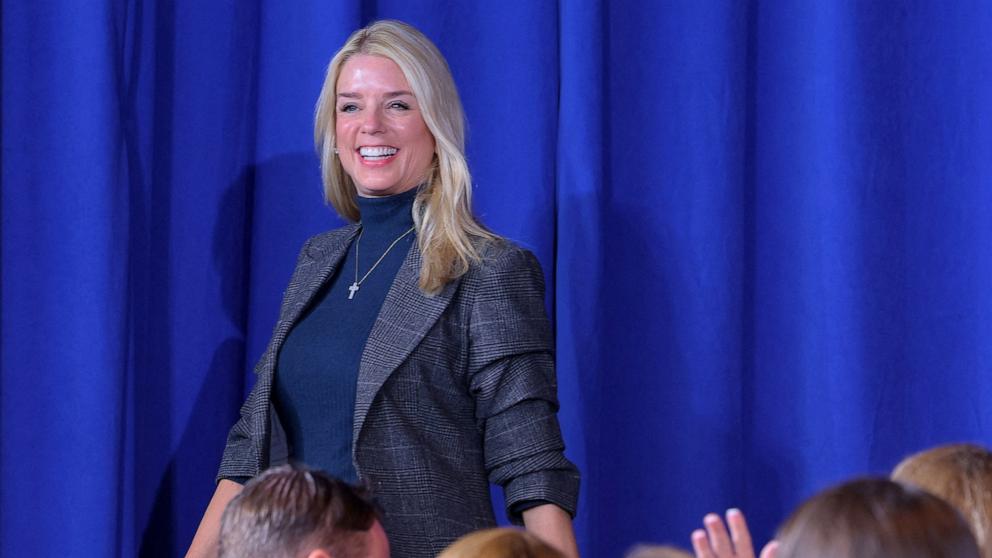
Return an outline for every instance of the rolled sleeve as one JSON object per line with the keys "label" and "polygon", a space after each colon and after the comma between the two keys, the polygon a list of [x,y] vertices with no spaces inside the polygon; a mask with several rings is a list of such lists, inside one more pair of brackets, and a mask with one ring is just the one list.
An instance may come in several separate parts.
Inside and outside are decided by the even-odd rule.
{"label": "rolled sleeve", "polygon": [[513,523],[521,523],[519,503],[530,501],[540,501],[555,504],[574,516],[578,503],[579,471],[564,455],[564,445],[557,417],[558,405],[550,329],[543,302],[543,276],[534,255],[522,250],[512,250],[490,265],[471,322],[471,389],[476,401],[476,418],[484,434],[485,465],[490,481],[504,487],[507,515]]}

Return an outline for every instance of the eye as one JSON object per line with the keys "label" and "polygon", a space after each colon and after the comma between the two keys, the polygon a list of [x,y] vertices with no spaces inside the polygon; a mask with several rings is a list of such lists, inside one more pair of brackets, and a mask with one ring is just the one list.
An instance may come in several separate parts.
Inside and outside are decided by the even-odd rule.
{"label": "eye", "polygon": [[357,104],[352,103],[347,103],[339,107],[339,112],[346,113],[354,112],[358,110]]}
{"label": "eye", "polygon": [[402,110],[409,110],[410,106],[406,103],[401,101],[392,101],[388,106],[388,108],[392,108]]}

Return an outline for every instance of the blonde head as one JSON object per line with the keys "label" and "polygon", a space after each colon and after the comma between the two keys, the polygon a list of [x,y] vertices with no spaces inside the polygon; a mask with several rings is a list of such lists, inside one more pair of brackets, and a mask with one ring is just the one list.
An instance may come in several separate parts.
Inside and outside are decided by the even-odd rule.
{"label": "blonde head", "polygon": [[441,553],[437,558],[563,558],[562,554],[533,535],[523,530],[511,528],[493,528],[479,531],[463,536]]}
{"label": "blonde head", "polygon": [[989,536],[992,529],[992,453],[982,447],[971,444],[951,444],[933,448],[913,455],[903,460],[892,472],[892,480],[914,485],[945,500],[957,509],[969,524],[985,558],[992,558],[992,541]]}
{"label": "blonde head", "polygon": [[355,185],[335,154],[336,90],[341,68],[349,58],[358,54],[384,57],[394,61],[403,73],[419,105],[423,119],[435,141],[435,152],[425,183],[419,187],[413,210],[418,246],[422,255],[420,289],[429,294],[436,294],[449,282],[465,273],[471,264],[479,259],[477,240],[492,240],[497,238],[477,222],[471,211],[471,177],[464,152],[465,134],[465,118],[459,96],[446,61],[433,43],[415,28],[399,21],[381,20],[354,32],[330,62],[316,108],[315,121],[315,143],[321,162],[325,198],[344,219],[353,222],[360,221]]}
{"label": "blonde head", "polygon": [[681,548],[668,545],[638,545],[628,551],[624,558],[693,558],[693,554]]}

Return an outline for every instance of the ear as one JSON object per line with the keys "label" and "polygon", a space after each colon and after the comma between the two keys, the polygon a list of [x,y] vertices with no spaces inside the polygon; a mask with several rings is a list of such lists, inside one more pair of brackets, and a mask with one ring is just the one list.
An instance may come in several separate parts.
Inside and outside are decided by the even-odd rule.
{"label": "ear", "polygon": [[333,558],[330,553],[322,549],[317,549],[310,551],[306,556],[306,558]]}

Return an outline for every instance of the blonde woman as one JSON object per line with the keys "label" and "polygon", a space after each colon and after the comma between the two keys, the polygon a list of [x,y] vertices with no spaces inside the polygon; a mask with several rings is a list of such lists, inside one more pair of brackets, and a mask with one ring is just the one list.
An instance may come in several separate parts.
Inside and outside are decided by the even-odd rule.
{"label": "blonde woman", "polygon": [[404,557],[434,556],[462,534],[495,525],[489,494],[490,482],[503,486],[509,517],[572,557],[577,555],[571,523],[577,501],[578,471],[565,457],[556,415],[558,404],[549,324],[544,308],[543,275],[535,256],[488,232],[471,214],[471,180],[464,153],[464,119],[458,94],[444,58],[424,34],[403,23],[382,20],[354,33],[331,61],[316,109],[315,134],[327,200],[351,225],[313,237],[303,246],[270,342],[257,367],[258,380],[228,438],[214,493],[189,554],[210,556],[215,545],[218,516],[243,483],[267,467],[289,460],[320,469],[345,480],[365,483],[383,509],[383,523],[394,555]]}

